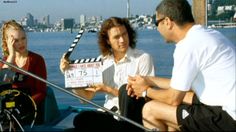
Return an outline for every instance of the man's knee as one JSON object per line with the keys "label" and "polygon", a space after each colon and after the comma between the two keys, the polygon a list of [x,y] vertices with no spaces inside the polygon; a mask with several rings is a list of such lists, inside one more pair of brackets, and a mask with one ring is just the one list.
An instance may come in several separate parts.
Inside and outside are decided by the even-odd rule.
{"label": "man's knee", "polygon": [[119,97],[124,96],[122,95],[127,95],[127,91],[126,88],[127,84],[122,85],[119,89]]}
{"label": "man's knee", "polygon": [[147,116],[151,113],[151,109],[153,105],[151,102],[146,102],[148,103],[145,103],[143,107],[142,112],[143,117],[149,117]]}

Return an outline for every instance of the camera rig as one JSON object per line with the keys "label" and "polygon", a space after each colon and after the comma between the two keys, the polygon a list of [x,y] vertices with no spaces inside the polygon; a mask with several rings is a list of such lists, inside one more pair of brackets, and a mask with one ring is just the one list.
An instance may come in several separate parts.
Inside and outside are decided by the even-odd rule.
{"label": "camera rig", "polygon": [[30,96],[23,92],[17,89],[11,87],[14,82],[19,82],[24,80],[25,76],[22,74],[13,71],[9,69],[1,69],[0,72],[0,131],[15,131],[19,130],[24,131],[23,125],[30,125],[32,129],[37,115],[37,107],[34,101]]}

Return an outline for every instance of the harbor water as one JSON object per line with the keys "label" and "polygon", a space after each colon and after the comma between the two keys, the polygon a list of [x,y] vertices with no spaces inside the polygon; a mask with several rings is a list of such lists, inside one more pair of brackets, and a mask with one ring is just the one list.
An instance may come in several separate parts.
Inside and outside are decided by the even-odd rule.
{"label": "harbor water", "polygon": [[[59,65],[61,56],[66,52],[72,43],[74,39],[77,34],[77,32],[72,33],[68,32],[28,32],[28,48],[33,51],[42,55],[46,62],[47,69],[48,81],[57,85],[63,88],[65,87],[64,82],[64,75],[60,72]],[[137,49],[141,49],[145,51],[151,55],[153,59],[155,65],[156,75],[164,77],[171,77],[171,73],[173,64],[173,59],[172,55],[175,47],[174,44],[169,44],[165,43],[164,39],[160,36],[159,32],[155,30],[138,30],[137,32],[138,34]],[[99,51],[97,41],[97,33],[91,33],[85,32],[78,43],[70,57],[71,60],[85,58],[90,58],[99,56]],[[91,106],[88,104],[81,104],[79,100],[76,98],[55,88],[52,87],[54,91],[58,103],[60,107],[60,105],[85,106]],[[223,33],[227,37],[236,45],[236,28],[224,28],[220,29],[216,29]],[[104,101],[104,94],[101,93],[96,95],[92,101],[102,106]]]}

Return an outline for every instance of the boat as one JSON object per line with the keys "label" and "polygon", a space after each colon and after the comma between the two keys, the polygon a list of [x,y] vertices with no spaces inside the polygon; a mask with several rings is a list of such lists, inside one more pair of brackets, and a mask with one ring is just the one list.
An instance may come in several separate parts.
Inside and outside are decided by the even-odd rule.
{"label": "boat", "polygon": [[[121,119],[130,123],[147,131],[151,131],[150,130],[137,123],[110,110],[93,102],[73,93],[68,90],[48,81],[40,77],[22,69],[5,61],[1,58],[0,57],[0,62],[6,64],[12,68],[14,68],[27,75],[46,83],[48,85],[46,97],[43,103],[43,122],[39,124],[34,123],[36,116],[35,112],[34,114],[34,118],[30,124],[24,125],[21,124],[21,117],[17,118],[19,114],[22,111],[18,111],[18,113],[13,113],[13,108],[18,106],[17,105],[17,101],[9,98],[9,102],[6,96],[2,96],[2,92],[4,95],[9,94],[16,92],[16,94],[21,93],[16,91],[18,90],[7,89],[3,89],[3,91],[0,91],[0,127],[0,131],[12,130],[14,131],[16,127],[18,129],[16,130],[25,131],[74,131],[73,120],[76,115],[80,112],[84,110],[89,111],[87,110],[92,110],[96,111],[100,109]],[[61,91],[81,100],[94,106],[95,107],[72,106],[64,105],[60,105],[56,100],[54,93],[53,88]],[[11,77],[15,79],[17,77],[21,78],[20,76],[13,73],[13,75],[11,69],[6,72],[10,71],[12,73],[7,73],[12,75],[14,76]],[[0,86],[1,88],[9,85],[8,83],[4,83],[1,79]],[[9,124],[5,123],[5,116],[8,120],[9,118]],[[0,80],[1,78],[1,72],[4,70],[0,70]],[[4,78],[6,78],[7,74],[3,74]],[[6,111],[9,113],[4,113],[4,111]],[[29,95],[28,98],[32,98]],[[1,107],[5,105],[7,106],[5,107]],[[33,103],[32,104],[35,102],[31,99]],[[4,102],[3,100],[7,100],[7,101]],[[7,127],[2,127],[5,125]],[[27,105],[29,104],[27,101]],[[13,125],[11,124],[15,124],[15,126]]]}
{"label": "boat", "polygon": [[[43,109],[43,122],[40,124],[27,125],[22,127],[21,130],[24,131],[73,131],[73,120],[76,115],[80,112],[86,110],[93,110],[95,111],[99,109],[103,109],[103,110],[108,112],[137,126],[146,130],[146,128],[144,128],[138,124],[134,122],[133,121],[119,115],[107,109],[81,97],[59,86],[41,78],[28,72],[21,69],[18,69],[21,71],[44,82],[48,84],[47,90],[47,94],[44,102]],[[88,103],[93,105],[94,107],[74,106],[66,105],[62,105],[56,100],[53,89],[56,89],[61,91],[62,92],[69,94],[69,95],[84,101]],[[6,63],[1,59],[0,57],[0,62]],[[96,32],[95,30],[91,30],[91,32]],[[74,42],[77,44],[78,40]],[[1,125],[1,121],[0,119],[0,123]],[[1,113],[1,108],[0,111]],[[1,132],[1,127],[0,130]]]}
{"label": "boat", "polygon": [[98,32],[98,29],[96,28],[90,28],[86,30],[90,33],[94,33]]}

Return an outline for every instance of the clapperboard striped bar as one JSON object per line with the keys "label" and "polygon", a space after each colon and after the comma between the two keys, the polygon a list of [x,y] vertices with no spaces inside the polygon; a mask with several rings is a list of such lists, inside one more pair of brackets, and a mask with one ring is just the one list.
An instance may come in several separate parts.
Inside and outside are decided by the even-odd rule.
{"label": "clapperboard striped bar", "polygon": [[67,52],[65,56],[65,58],[69,58],[74,49],[78,43],[80,39],[84,32],[84,30],[82,27],[76,36],[73,42]]}
{"label": "clapperboard striped bar", "polygon": [[102,61],[101,57],[96,57],[98,58],[92,58],[80,59],[72,60],[71,59],[70,64],[75,64],[86,63],[97,62],[101,62]]}

